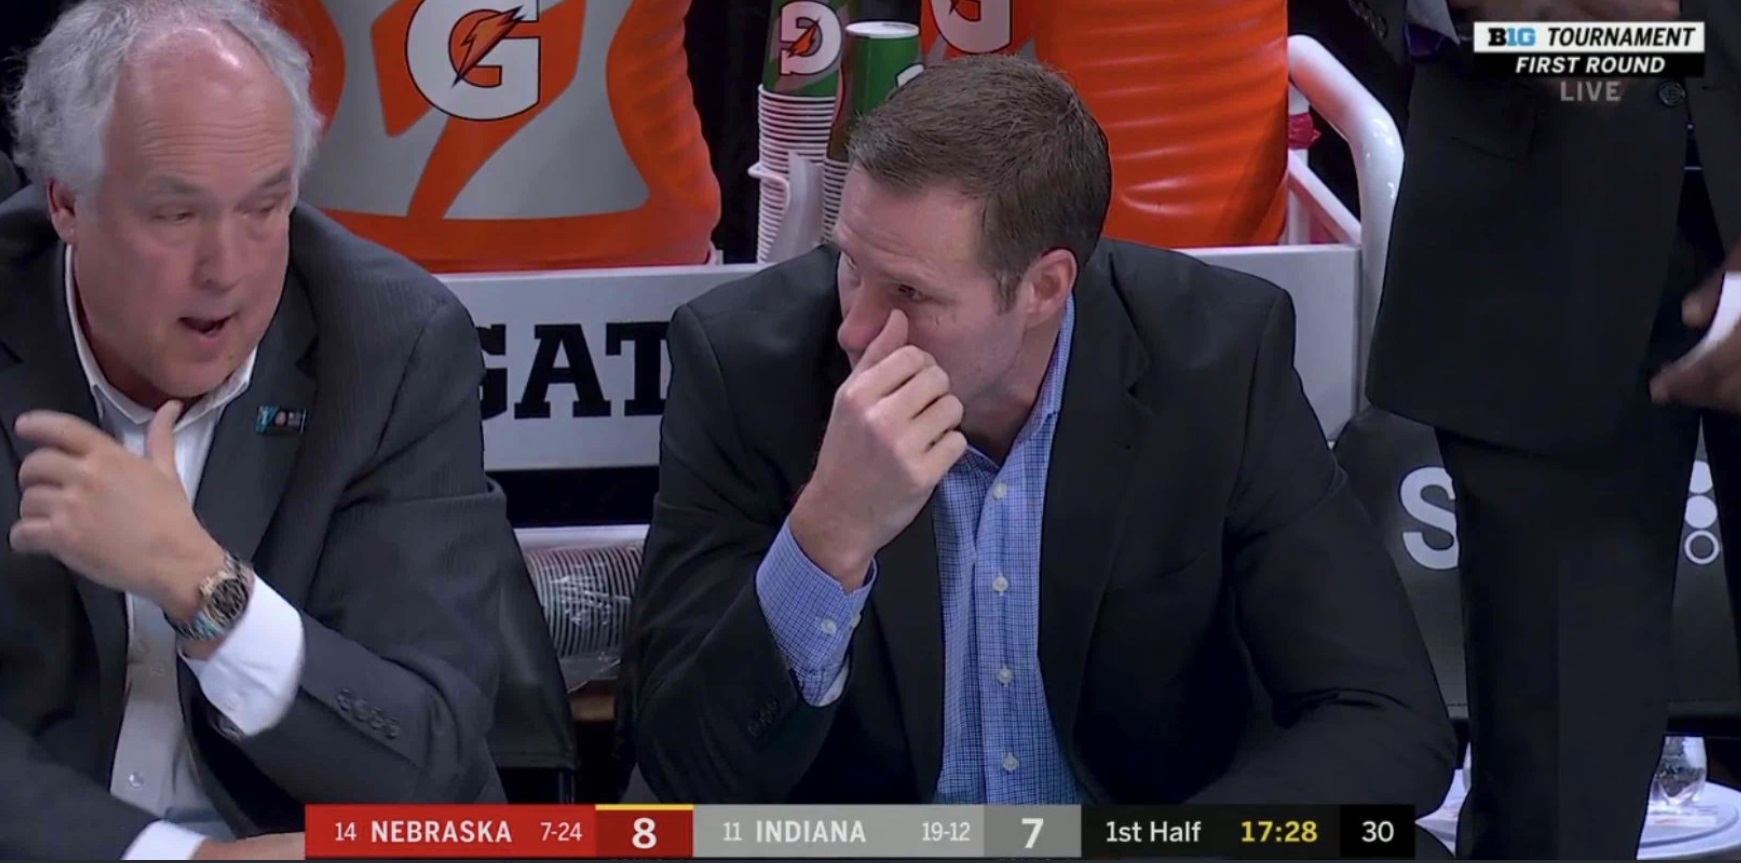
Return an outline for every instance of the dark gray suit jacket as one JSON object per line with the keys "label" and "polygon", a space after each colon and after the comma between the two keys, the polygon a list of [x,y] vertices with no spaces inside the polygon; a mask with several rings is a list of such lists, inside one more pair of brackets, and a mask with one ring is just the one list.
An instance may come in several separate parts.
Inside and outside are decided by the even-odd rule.
{"label": "dark gray suit jacket", "polygon": [[[1289,296],[1268,283],[1169,252],[1108,240],[1085,267],[1075,287],[1076,331],[1047,479],[1039,583],[1039,661],[1055,736],[1091,800],[1102,803],[1410,804],[1423,814],[1439,805],[1454,772],[1455,739],[1428,657],[1395,568],[1329,452],[1293,366],[1296,321]],[[825,708],[805,704],[759,606],[754,575],[810,474],[836,390],[850,369],[834,338],[840,321],[833,250],[821,249],[722,287],[676,311],[670,331],[671,383],[662,431],[660,485],[626,642],[618,712],[647,790],[666,800],[694,803],[919,803],[933,800],[945,745],[944,631],[931,506],[877,555],[882,574],[854,634],[845,694]]]}
{"label": "dark gray suit jacket", "polygon": [[[478,391],[484,369],[468,311],[435,279],[399,256],[357,238],[305,205],[292,218],[290,273],[276,316],[261,344],[251,387],[225,410],[194,506],[209,531],[303,613],[306,664],[294,704],[279,725],[249,740],[229,740],[188,669],[181,667],[183,710],[209,795],[239,835],[302,829],[302,803],[500,800],[501,790],[485,743],[499,671],[493,614],[503,579],[526,576],[502,498],[484,474]],[[153,817],[109,795],[108,782],[122,717],[126,659],[123,597],[70,572],[50,557],[18,555],[0,543],[0,857],[116,859]],[[51,408],[96,422],[95,407],[79,366],[62,292],[62,247],[48,222],[40,189],[26,189],[0,206],[0,526],[16,522],[20,495],[15,472],[30,448],[12,430],[20,413]],[[257,435],[252,420],[267,405],[308,410],[308,429],[295,436]]]}
{"label": "dark gray suit jacket", "polygon": [[[1466,47],[1416,62],[1406,141],[1406,162],[1395,209],[1383,297],[1370,357],[1368,394],[1374,404],[1409,418],[1502,446],[1538,451],[1573,450],[1605,439],[1648,375],[1647,348],[1670,260],[1692,121],[1706,184],[1725,249],[1741,240],[1741,4],[1728,0],[1683,0],[1682,19],[1707,22],[1705,75],[1680,80],[1636,79],[1619,105],[1562,103],[1552,86],[1473,70]],[[1347,0],[1401,58],[1407,0]]]}

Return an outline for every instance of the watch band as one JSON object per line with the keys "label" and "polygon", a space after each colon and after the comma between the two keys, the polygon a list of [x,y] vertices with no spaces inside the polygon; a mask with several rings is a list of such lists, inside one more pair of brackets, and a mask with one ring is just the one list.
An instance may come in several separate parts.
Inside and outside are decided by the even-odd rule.
{"label": "watch band", "polygon": [[230,631],[246,609],[251,592],[253,580],[251,568],[226,551],[224,564],[203,581],[200,588],[202,598],[200,606],[192,618],[184,623],[165,615],[166,620],[179,637],[192,641],[211,641],[222,637]]}

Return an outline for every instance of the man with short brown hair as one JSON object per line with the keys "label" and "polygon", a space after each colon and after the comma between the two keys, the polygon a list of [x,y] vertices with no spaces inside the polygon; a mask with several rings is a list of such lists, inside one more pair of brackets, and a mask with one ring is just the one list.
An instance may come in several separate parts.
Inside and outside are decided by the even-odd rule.
{"label": "man with short brown hair", "polygon": [[[968,58],[929,69],[862,121],[855,133],[834,245],[710,293],[676,312],[669,332],[673,371],[663,429],[660,486],[628,641],[624,724],[651,792],[682,802],[1193,802],[1406,803],[1425,813],[1440,803],[1453,770],[1454,738],[1398,575],[1335,465],[1293,368],[1293,307],[1276,287],[1178,254],[1100,239],[1112,187],[1106,138],[1070,86],[1043,66],[1011,58]],[[1262,745],[1242,735],[1259,712],[1252,671],[1282,728]]]}

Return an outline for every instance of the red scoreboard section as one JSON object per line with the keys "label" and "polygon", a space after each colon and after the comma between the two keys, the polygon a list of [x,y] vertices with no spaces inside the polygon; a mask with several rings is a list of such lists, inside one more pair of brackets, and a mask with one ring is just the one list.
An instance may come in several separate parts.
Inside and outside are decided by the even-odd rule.
{"label": "red scoreboard section", "polygon": [[307,807],[305,835],[307,859],[408,858],[691,858],[694,851],[694,807],[686,805],[619,806],[611,805],[316,805]]}
{"label": "red scoreboard section", "polygon": [[1417,832],[1412,809],[1406,806],[1203,807],[1169,806],[898,806],[538,805],[317,805],[306,808],[306,859],[408,858],[412,859],[757,858],[1001,858],[1100,859],[1170,857],[1206,857],[1243,859],[1412,859]]}

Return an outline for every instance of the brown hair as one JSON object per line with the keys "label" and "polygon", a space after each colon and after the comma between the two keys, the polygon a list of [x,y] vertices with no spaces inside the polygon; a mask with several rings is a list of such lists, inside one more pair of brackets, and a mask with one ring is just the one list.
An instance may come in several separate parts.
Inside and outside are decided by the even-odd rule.
{"label": "brown hair", "polygon": [[1050,68],[1023,58],[975,55],[929,67],[855,124],[849,148],[850,162],[879,183],[897,190],[912,191],[944,183],[983,204],[980,258],[1000,283],[1000,301],[1008,306],[1019,278],[1037,257],[1056,248],[1067,249],[1083,267],[1100,239],[1111,197],[1111,167],[1106,135],[1070,84]]}

